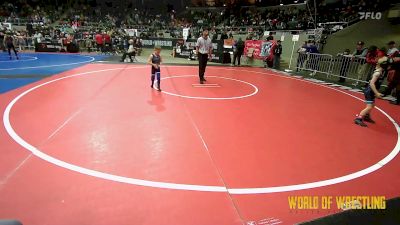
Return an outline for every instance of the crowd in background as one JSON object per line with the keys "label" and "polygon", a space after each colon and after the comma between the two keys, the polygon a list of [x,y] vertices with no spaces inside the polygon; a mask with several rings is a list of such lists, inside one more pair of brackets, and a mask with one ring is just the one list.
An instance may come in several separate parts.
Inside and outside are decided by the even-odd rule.
{"label": "crowd in background", "polygon": [[[359,18],[359,12],[380,12],[390,5],[388,0],[365,1],[365,0],[342,0],[327,5],[326,0],[319,0],[317,3],[317,14],[315,15],[313,2],[309,5],[305,5],[273,7],[264,8],[260,7],[242,7],[240,6],[227,8],[215,16],[208,13],[203,13],[205,14],[201,19],[206,21],[208,17],[213,21],[223,22],[223,26],[238,27],[250,26],[257,27],[261,26],[269,30],[302,29],[306,29],[315,28],[315,25],[319,23],[336,22],[349,22],[352,20]],[[313,22],[316,18],[316,23]]]}
{"label": "crowd in background", "polygon": [[[390,5],[388,0],[376,0],[372,1],[360,0],[341,0],[328,4],[326,0],[317,0],[317,14],[314,14],[314,3],[298,6],[266,7],[268,8],[233,6],[229,7],[200,9],[189,8],[179,13],[159,7],[155,9],[143,8],[136,8],[132,3],[120,1],[111,7],[106,5],[96,6],[76,1],[72,4],[44,4],[40,0],[33,4],[27,0],[17,0],[0,3],[0,49],[5,50],[3,42],[6,35],[12,35],[17,48],[23,50],[27,47],[36,47],[38,43],[47,42],[52,43],[57,42],[65,51],[70,46],[79,46],[81,50],[104,52],[114,52],[127,53],[130,46],[138,55],[142,46],[142,39],[154,37],[162,38],[167,34],[173,38],[182,38],[182,28],[190,28],[188,39],[198,39],[204,26],[210,28],[210,36],[212,40],[221,40],[232,38],[234,34],[247,34],[246,40],[260,40],[264,38],[264,30],[302,30],[316,28],[320,23],[337,22],[349,22],[359,18],[359,12],[381,12]],[[341,57],[340,77],[339,82],[344,82],[347,76],[349,61],[355,58],[359,58],[364,60],[358,72],[358,80],[362,79],[362,75],[366,74],[367,69],[375,67],[377,55],[382,54],[390,55],[392,50],[398,54],[394,42],[388,43],[388,50],[371,46],[367,48],[363,42],[359,42],[354,53],[347,49],[337,57]],[[297,53],[319,53],[318,44],[312,40],[304,44]],[[24,24],[25,28],[19,31],[8,29],[8,23],[19,24]],[[128,35],[125,29],[133,29],[140,31],[134,37]],[[279,68],[279,60],[275,60],[273,68]],[[297,61],[297,68],[301,67],[302,61]],[[280,55],[283,51],[278,49],[275,55]],[[318,68],[312,68],[315,72]]]}
{"label": "crowd in background", "polygon": [[[106,33],[112,36],[114,40],[122,40],[126,43],[129,38],[124,29],[134,28],[139,30],[140,38],[163,37],[182,38],[182,28],[190,28],[189,39],[194,39],[198,38],[203,27],[211,27],[210,36],[213,40],[231,37],[235,34],[247,34],[246,39],[263,39],[265,30],[295,29],[300,30],[315,28],[313,3],[308,5],[296,6],[268,7],[270,8],[231,6],[223,8],[197,10],[190,7],[183,12],[178,13],[173,10],[160,7],[155,9],[143,8],[137,9],[132,3],[116,0],[114,5],[91,5],[82,1],[67,1],[74,3],[45,4],[41,1],[33,2],[26,0],[16,0],[2,3],[0,7],[0,16],[1,22],[10,22],[19,24],[21,21],[25,21],[26,31],[14,32],[17,44],[22,49],[26,46],[33,46],[37,43],[49,39],[54,39],[61,43],[70,42],[74,40],[83,40],[88,43],[87,39],[92,38],[94,43],[94,35],[98,33]],[[378,11],[387,7],[387,0],[368,1],[364,0],[340,0],[333,4],[327,4],[326,0],[317,0],[318,9],[316,17],[318,23],[348,21],[358,16],[358,12],[371,10]],[[0,27],[0,31],[4,34],[6,29]]]}
{"label": "crowd in background", "polygon": [[132,3],[119,1],[111,7],[106,5],[91,5],[82,1],[73,1],[73,4],[60,1],[59,4],[45,4],[40,1],[28,3],[28,0],[4,1],[0,6],[0,19],[4,22],[10,22],[19,23],[23,21],[37,27],[44,26],[55,26],[63,32],[73,32],[83,27],[90,27],[103,30],[137,28],[144,30],[144,34],[152,37],[163,36],[166,30],[173,37],[179,37],[183,28],[191,28],[192,35],[197,35],[203,26],[212,27],[216,30],[231,29],[238,32],[241,28],[271,30],[300,29],[306,29],[315,28],[317,23],[334,22],[347,22],[359,16],[357,12],[378,11],[387,7],[388,0],[377,0],[373,1],[359,0],[340,0],[333,4],[327,4],[325,0],[317,0],[318,9],[315,22],[313,3],[300,6],[287,6],[266,8],[233,6],[223,8],[197,10],[190,8],[177,14],[173,9],[168,10],[160,6],[155,9],[145,8],[136,8]]}

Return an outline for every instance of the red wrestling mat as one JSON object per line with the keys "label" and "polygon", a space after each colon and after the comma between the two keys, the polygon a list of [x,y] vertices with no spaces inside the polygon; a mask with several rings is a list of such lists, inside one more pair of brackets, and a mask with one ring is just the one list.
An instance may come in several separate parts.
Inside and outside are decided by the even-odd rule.
{"label": "red wrestling mat", "polygon": [[132,66],[92,64],[38,82],[0,96],[0,106],[3,112],[3,125],[0,130],[1,149],[0,168],[0,218],[16,218],[27,224],[279,224],[292,224],[338,212],[331,210],[308,211],[290,210],[287,196],[312,195],[322,196],[361,195],[384,195],[387,199],[398,195],[400,187],[398,176],[400,169],[397,144],[399,136],[396,124],[390,120],[400,121],[399,108],[380,100],[377,104],[382,111],[374,110],[373,116],[377,124],[364,128],[352,124],[354,117],[364,106],[361,94],[341,90],[278,74],[260,68],[240,68],[208,67],[206,74],[206,85],[198,86],[197,67],[165,66],[161,68],[161,93],[150,88],[150,68],[146,66]]}

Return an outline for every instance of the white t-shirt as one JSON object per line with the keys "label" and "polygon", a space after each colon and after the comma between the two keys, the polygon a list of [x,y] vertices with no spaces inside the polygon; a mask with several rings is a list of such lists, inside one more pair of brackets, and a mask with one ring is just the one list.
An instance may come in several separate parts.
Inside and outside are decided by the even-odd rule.
{"label": "white t-shirt", "polygon": [[134,46],[133,45],[129,45],[128,52],[129,53],[135,52],[134,51]]}
{"label": "white t-shirt", "polygon": [[196,47],[200,48],[199,49],[199,53],[204,54],[209,54],[209,53],[212,49],[212,47],[213,49],[211,40],[208,36],[207,39],[202,38],[204,37],[199,37],[196,44]]}

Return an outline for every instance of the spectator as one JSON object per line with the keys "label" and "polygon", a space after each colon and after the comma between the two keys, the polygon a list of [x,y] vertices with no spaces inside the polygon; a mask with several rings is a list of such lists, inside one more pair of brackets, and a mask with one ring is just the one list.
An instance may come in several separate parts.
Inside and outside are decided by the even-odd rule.
{"label": "spectator", "polygon": [[317,46],[315,45],[315,41],[310,40],[306,48],[306,52],[308,53],[308,59],[306,65],[307,68],[313,70],[313,72],[309,75],[313,76],[315,75],[319,67],[319,57],[315,54],[319,53]]}
{"label": "spectator", "polygon": [[218,36],[218,33],[214,31],[212,33],[212,40],[213,42],[217,40]]}
{"label": "spectator", "polygon": [[358,41],[360,42],[357,42],[356,48],[352,55],[354,59],[354,57],[362,58],[360,57],[366,57],[366,55],[368,51],[368,50],[364,45],[366,44],[362,41]]}
{"label": "spectator", "polygon": [[233,33],[231,31],[229,34],[229,39],[233,39],[234,37],[233,38]]}
{"label": "spectator", "polygon": [[129,44],[127,38],[124,38],[123,43],[123,50],[126,51],[128,50],[129,46]]}
{"label": "spectator", "polygon": [[134,43],[133,39],[130,39],[129,42],[129,47],[127,52],[124,52],[124,53],[120,61],[120,62],[124,62],[124,61],[126,58],[127,55],[129,57],[131,62],[133,62],[132,55],[134,58],[136,54],[135,49],[133,45]]}
{"label": "spectator", "polygon": [[[397,100],[391,102],[392,104],[399,105],[400,101],[400,88],[398,87],[400,84],[400,62],[398,62],[394,64],[389,66],[387,73],[387,77],[388,85],[385,91],[384,92],[385,96],[391,94],[394,89],[396,89],[396,94]],[[398,49],[397,49],[394,41],[390,41],[388,44],[388,48],[387,53],[388,57],[392,59],[396,57],[400,57],[400,53]]]}
{"label": "spectator", "polygon": [[370,46],[368,49],[365,60],[366,62],[361,65],[359,70],[357,74],[357,81],[352,85],[356,85],[355,86],[359,84],[359,80],[362,80],[364,75],[366,75],[365,80],[365,81],[369,81],[371,77],[374,67],[375,68],[377,61],[377,57],[380,50],[378,50],[377,46]]}
{"label": "spectator", "polygon": [[25,37],[26,39],[25,34],[21,33],[17,33],[16,40],[17,38],[17,46],[19,47],[19,51],[23,51],[25,50],[26,42]]}
{"label": "spectator", "polygon": [[34,28],[33,30],[33,28],[32,21],[29,21],[26,26],[26,30],[27,30],[29,36],[31,36],[33,33]]}
{"label": "spectator", "polygon": [[139,38],[137,38],[135,42],[136,42],[137,55],[140,56],[142,51],[142,45],[143,47],[142,40]]}
{"label": "spectator", "polygon": [[[370,46],[367,53],[366,58],[366,64],[362,65],[364,67],[362,73],[359,74],[365,74],[366,76],[365,82],[366,81],[368,82],[371,78],[371,76],[375,67],[376,67],[378,58],[381,58],[385,53],[379,50],[377,46]],[[358,80],[362,79],[362,77],[358,77]]]}
{"label": "spectator", "polygon": [[97,47],[97,51],[101,51],[103,48],[104,43],[103,39],[103,35],[99,32],[95,35],[95,39]]}
{"label": "spectator", "polygon": [[398,56],[400,52],[399,51],[396,47],[396,43],[394,41],[390,41],[388,44],[387,56],[390,58],[396,57]]}
{"label": "spectator", "polygon": [[306,47],[306,52],[309,53],[319,53],[317,46],[315,45],[315,41],[309,41]]}
{"label": "spectator", "polygon": [[111,45],[111,37],[108,33],[104,32],[103,37],[105,46],[106,45]]}
{"label": "spectator", "polygon": [[227,34],[227,33],[226,29],[221,36],[220,39],[220,40],[224,40],[229,38]]}
{"label": "spectator", "polygon": [[85,41],[85,45],[87,49],[87,50],[90,54],[92,47],[93,49],[93,42],[92,37],[90,37],[88,36]]}
{"label": "spectator", "polygon": [[282,49],[281,40],[279,40],[278,39],[277,44],[274,49],[274,55],[273,68],[276,69],[280,69],[280,58],[282,53]]}
{"label": "spectator", "polygon": [[[356,48],[352,55],[352,60],[357,62],[361,64],[361,65],[357,72],[357,77],[361,77],[360,78],[365,74],[365,68],[367,68],[363,65],[366,63],[365,58],[368,52],[368,48],[365,47],[365,43],[362,41],[358,41],[360,42],[357,42]],[[357,81],[352,84],[355,86],[359,84],[360,83]]]}
{"label": "spectator", "polygon": [[391,59],[395,59],[395,62],[391,65],[391,69],[393,72],[393,76],[391,80],[389,82],[387,89],[385,90],[385,94],[389,94],[393,89],[396,89],[396,100],[392,101],[390,101],[390,103],[396,105],[400,105],[400,62],[400,58],[396,57]]}
{"label": "spectator", "polygon": [[306,59],[306,54],[305,54],[307,51],[307,41],[305,41],[303,45],[297,50],[298,55],[296,67],[296,72],[299,72],[299,68],[300,69],[302,68],[304,63]]}
{"label": "spectator", "polygon": [[238,64],[239,67],[240,65],[241,56],[243,55],[245,45],[241,38],[239,37],[238,41],[235,44],[234,49],[233,66],[235,66],[236,60],[237,58]]}

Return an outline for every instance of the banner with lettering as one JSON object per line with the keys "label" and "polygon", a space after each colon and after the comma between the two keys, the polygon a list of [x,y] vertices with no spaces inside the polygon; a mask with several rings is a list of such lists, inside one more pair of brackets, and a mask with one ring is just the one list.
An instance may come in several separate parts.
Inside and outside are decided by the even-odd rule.
{"label": "banner with lettering", "polygon": [[150,47],[159,46],[163,48],[165,48],[172,49],[172,48],[176,42],[176,40],[174,39],[170,39],[164,38],[166,39],[159,38],[161,39],[154,38],[150,38],[148,39],[142,39],[143,48],[144,47]]}
{"label": "banner with lettering", "polygon": [[[174,48],[175,52],[174,56],[180,58],[198,59],[197,58],[196,54],[195,56],[195,51],[197,40],[195,39],[190,39],[186,41],[182,39],[175,39],[174,42],[175,43]],[[223,41],[219,40],[212,43],[213,47],[213,52],[211,61],[221,63],[222,61],[223,45]]]}
{"label": "banner with lettering", "polygon": [[258,59],[268,59],[273,57],[273,50],[276,43],[276,41],[274,40],[270,41],[262,40],[247,40],[246,39],[245,44],[244,54],[247,55],[249,51],[253,51],[253,58]]}

